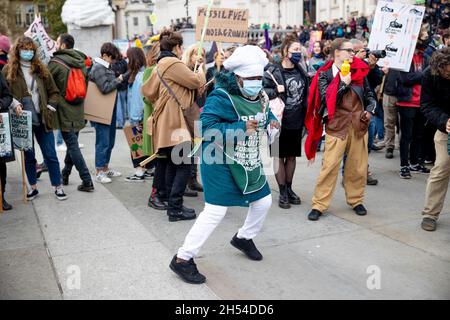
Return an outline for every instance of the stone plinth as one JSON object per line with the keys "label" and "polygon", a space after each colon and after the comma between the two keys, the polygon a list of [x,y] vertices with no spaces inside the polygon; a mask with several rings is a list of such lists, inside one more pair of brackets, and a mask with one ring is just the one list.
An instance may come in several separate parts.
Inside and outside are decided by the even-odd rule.
{"label": "stone plinth", "polygon": [[91,57],[100,57],[100,49],[103,43],[108,42],[112,42],[113,38],[113,33],[112,26],[110,25],[99,26],[86,28],[75,28],[68,25],[68,32],[74,37],[75,41],[75,48],[81,51],[87,55]]}

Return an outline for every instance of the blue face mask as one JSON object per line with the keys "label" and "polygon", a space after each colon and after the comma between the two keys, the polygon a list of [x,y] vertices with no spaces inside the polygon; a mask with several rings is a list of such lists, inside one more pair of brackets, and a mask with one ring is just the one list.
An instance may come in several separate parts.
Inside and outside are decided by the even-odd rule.
{"label": "blue face mask", "polygon": [[279,56],[278,55],[275,55],[274,57],[273,55],[273,59],[275,63],[281,63],[281,60]]}
{"label": "blue face mask", "polygon": [[262,80],[243,80],[243,88],[241,88],[241,92],[242,92],[244,96],[251,98],[251,97],[255,97],[259,94],[263,87],[262,84]]}
{"label": "blue face mask", "polygon": [[32,50],[20,50],[20,58],[25,61],[31,61],[33,59],[34,55],[34,51]]}
{"label": "blue face mask", "polygon": [[302,54],[298,52],[295,53],[291,53],[291,55],[292,55],[290,59],[293,64],[295,65],[299,64],[300,60],[301,62]]}

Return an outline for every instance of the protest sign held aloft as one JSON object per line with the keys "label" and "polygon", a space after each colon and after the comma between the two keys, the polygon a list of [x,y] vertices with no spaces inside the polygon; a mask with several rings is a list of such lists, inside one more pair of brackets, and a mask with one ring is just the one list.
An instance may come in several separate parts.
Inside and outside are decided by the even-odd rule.
{"label": "protest sign held aloft", "polygon": [[17,116],[14,112],[11,116],[11,130],[14,147],[15,148],[22,151],[27,151],[33,149],[32,126],[32,115],[30,111],[23,111],[22,116]]}
{"label": "protest sign held aloft", "polygon": [[411,5],[399,2],[393,2],[379,1],[376,11],[368,47],[372,50],[386,50],[386,57],[379,60],[379,65],[406,72],[409,71],[418,38],[424,13],[425,7]]}
{"label": "protest sign held aloft", "polygon": [[26,36],[32,38],[36,42],[39,49],[39,56],[42,61],[46,64],[48,64],[53,54],[56,50],[56,42],[49,37],[46,31],[43,23],[40,16],[36,16],[35,19],[28,29],[24,34]]}
{"label": "protest sign held aloft", "polygon": [[[215,41],[225,43],[247,43],[248,39],[248,26],[249,10],[246,9],[211,8],[210,15],[207,27],[204,41]],[[198,42],[201,38],[202,31],[205,23],[207,11],[206,7],[198,8],[196,31],[196,39]]]}

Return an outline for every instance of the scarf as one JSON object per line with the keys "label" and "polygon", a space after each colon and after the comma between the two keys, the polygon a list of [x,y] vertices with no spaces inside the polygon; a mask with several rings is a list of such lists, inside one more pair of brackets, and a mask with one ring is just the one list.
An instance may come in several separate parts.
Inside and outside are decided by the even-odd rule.
{"label": "scarf", "polygon": [[[318,70],[312,81],[310,88],[308,99],[308,106],[305,119],[305,123],[308,133],[305,143],[305,152],[308,160],[315,158],[317,147],[323,132],[323,119],[318,114],[321,104],[321,99],[318,86],[318,80],[321,72],[326,72],[332,68],[334,61],[329,61]],[[325,100],[328,113],[328,121],[332,120],[334,116],[337,101],[337,96],[340,80],[339,74],[338,73],[330,83],[326,91]],[[369,72],[369,69],[367,64],[354,56],[351,66],[351,86],[363,86],[365,78]]]}

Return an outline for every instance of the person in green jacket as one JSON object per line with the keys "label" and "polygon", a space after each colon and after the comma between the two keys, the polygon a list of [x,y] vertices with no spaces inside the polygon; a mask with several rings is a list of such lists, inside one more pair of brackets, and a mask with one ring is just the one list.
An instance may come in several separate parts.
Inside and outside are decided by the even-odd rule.
{"label": "person in green jacket", "polygon": [[[66,200],[67,196],[64,191],[61,184],[61,172],[55,148],[55,142],[53,130],[59,129],[59,123],[57,115],[57,111],[59,99],[59,91],[48,69],[39,58],[38,53],[38,48],[31,38],[23,36],[17,39],[14,49],[10,53],[10,61],[2,71],[7,81],[13,97],[13,108],[15,113],[20,117],[24,110],[31,112],[32,118],[32,132],[41,149],[42,154],[45,162],[48,167],[51,183],[55,190],[55,194],[58,200]],[[38,196],[36,164],[37,164],[34,148],[24,151],[25,157],[25,169],[31,189],[27,196],[29,202]]]}
{"label": "person in green jacket", "polygon": [[75,166],[83,183],[78,188],[79,191],[88,192],[94,191],[92,179],[80,149],[78,141],[80,130],[84,128],[85,124],[84,115],[84,99],[80,97],[72,101],[66,101],[66,95],[69,76],[72,70],[76,69],[81,70],[87,88],[88,81],[85,61],[87,57],[83,53],[73,49],[75,42],[73,37],[69,34],[61,34],[57,40],[57,50],[54,54],[49,64],[49,69],[60,92],[57,112],[60,123],[62,136],[67,147],[67,150],[64,162],[65,165],[62,171],[62,177],[63,185],[68,185],[70,176],[73,166]]}

